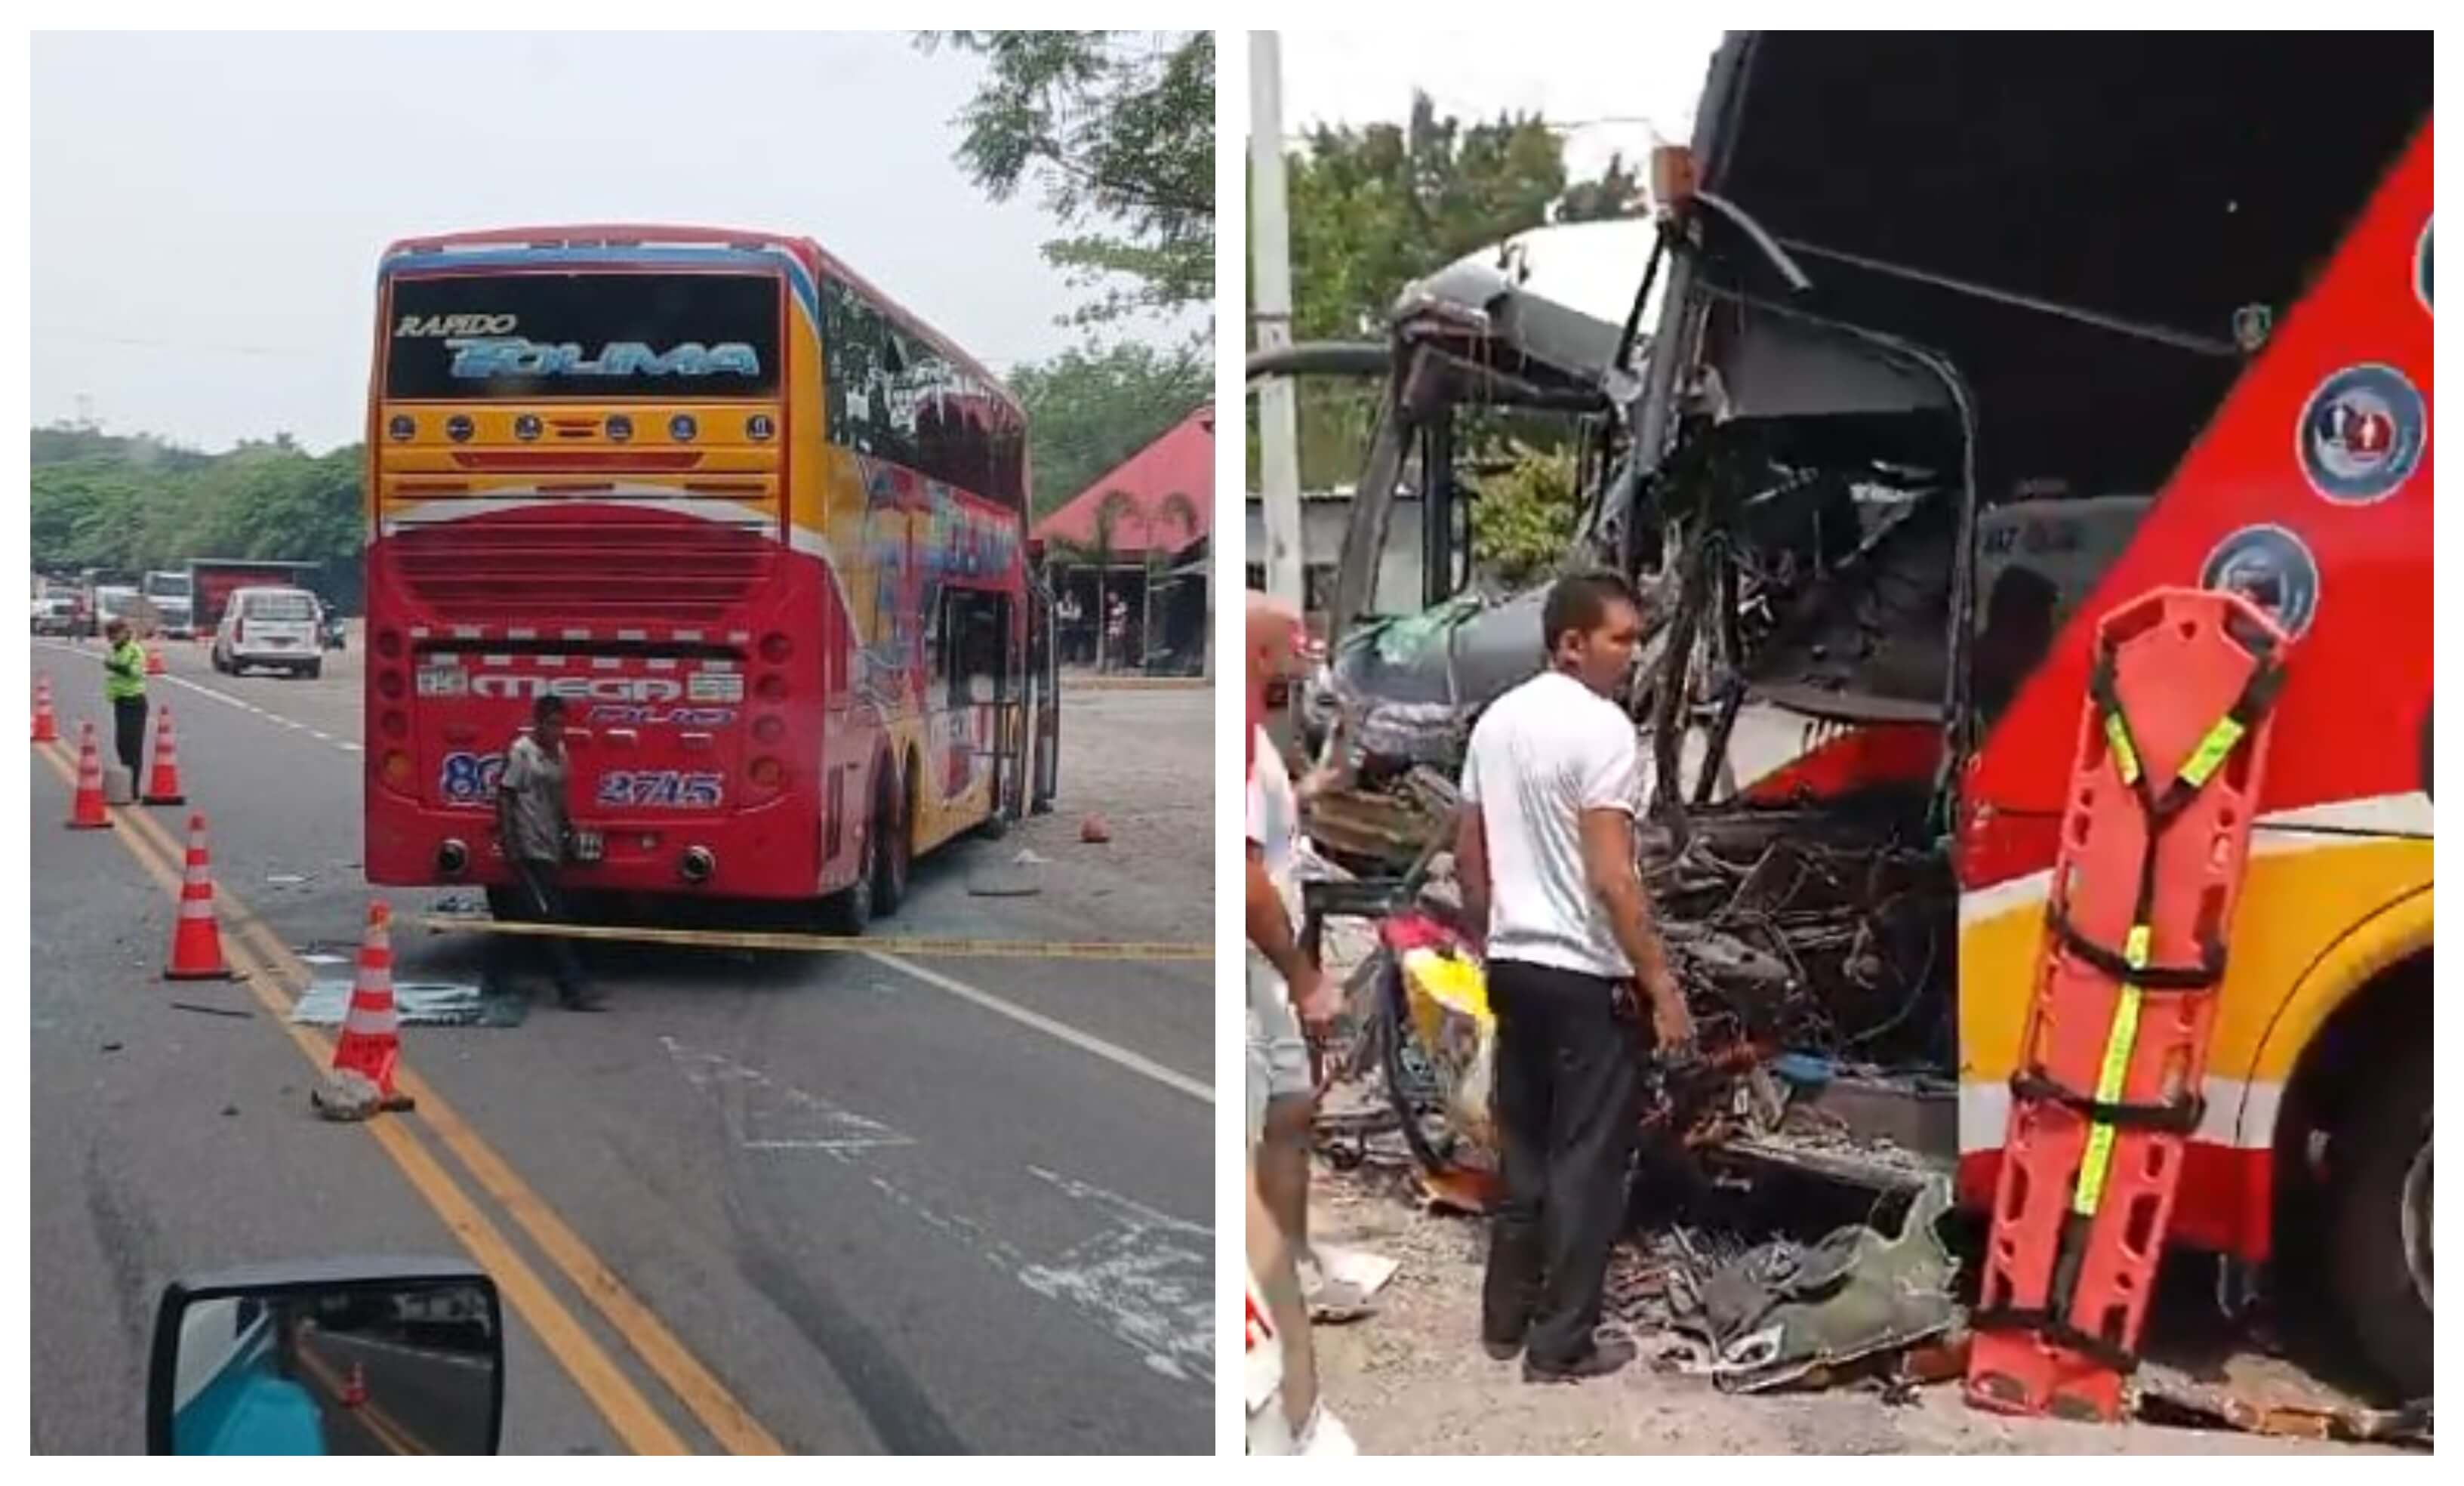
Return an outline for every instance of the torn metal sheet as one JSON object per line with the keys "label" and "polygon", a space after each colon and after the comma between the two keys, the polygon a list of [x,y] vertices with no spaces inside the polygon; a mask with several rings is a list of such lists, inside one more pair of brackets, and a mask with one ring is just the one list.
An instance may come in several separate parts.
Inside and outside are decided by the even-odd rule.
{"label": "torn metal sheet", "polygon": [[1894,1237],[1860,1224],[1840,1228],[1812,1246],[1775,1239],[1705,1275],[1681,1266],[1668,1271],[1677,1324],[1707,1339],[1714,1352],[1711,1374],[1723,1389],[1751,1393],[1835,1377],[1849,1364],[1947,1336],[1964,1318],[1951,1291],[1960,1266],[1935,1230],[1952,1201],[1949,1184],[1937,1178],[1918,1192]]}
{"label": "torn metal sheet", "polygon": [[[397,982],[392,988],[400,1025],[503,1028],[518,1027],[527,1019],[528,1000],[520,995],[488,995],[474,983]],[[314,981],[294,1005],[291,1019],[297,1026],[340,1027],[347,1010],[354,985],[350,979],[321,978]]]}

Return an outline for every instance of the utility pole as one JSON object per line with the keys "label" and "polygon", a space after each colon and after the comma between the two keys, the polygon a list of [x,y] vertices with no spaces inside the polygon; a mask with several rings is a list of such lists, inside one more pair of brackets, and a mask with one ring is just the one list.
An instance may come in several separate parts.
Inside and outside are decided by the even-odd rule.
{"label": "utility pole", "polygon": [[[1251,247],[1253,270],[1251,318],[1254,350],[1283,349],[1291,343],[1291,296],[1285,158],[1282,146],[1279,34],[1273,31],[1251,32],[1251,104],[1249,121],[1252,174]],[[1265,543],[1264,568],[1267,593],[1300,610],[1304,606],[1302,522],[1297,455],[1296,389],[1291,377],[1273,377],[1255,393],[1260,423],[1262,512]]]}

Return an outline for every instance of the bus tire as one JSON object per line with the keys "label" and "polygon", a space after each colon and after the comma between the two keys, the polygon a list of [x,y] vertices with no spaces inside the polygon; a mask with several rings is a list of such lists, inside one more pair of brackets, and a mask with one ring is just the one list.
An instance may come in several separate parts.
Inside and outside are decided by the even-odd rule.
{"label": "bus tire", "polygon": [[913,856],[913,787],[915,774],[912,765],[904,772],[883,765],[876,776],[876,818],[881,824],[872,896],[875,914],[886,919],[898,913],[907,894]]}
{"label": "bus tire", "polygon": [[873,917],[871,885],[872,874],[869,865],[848,887],[825,898],[822,904],[822,926],[825,932],[850,937],[859,937],[866,933]]}
{"label": "bus tire", "polygon": [[2431,1065],[2427,1045],[2415,1044],[2385,1072],[2357,1085],[2329,1145],[2334,1173],[2329,1222],[2329,1282],[2365,1362],[2407,1401],[2431,1396],[2433,1364],[2430,1273],[2431,1240]]}

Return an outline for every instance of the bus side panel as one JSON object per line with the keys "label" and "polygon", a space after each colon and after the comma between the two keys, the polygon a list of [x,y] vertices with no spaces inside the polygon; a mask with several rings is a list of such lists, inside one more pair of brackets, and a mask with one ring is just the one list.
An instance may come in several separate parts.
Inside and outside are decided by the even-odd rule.
{"label": "bus side panel", "polygon": [[2165,487],[2130,546],[2081,606],[1969,768],[1962,796],[1960,993],[1962,1195],[1990,1201],[2042,927],[2042,913],[2096,621],[2117,605],[2160,585],[2215,585],[2253,547],[2272,555],[2282,616],[2299,634],[2277,706],[2268,777],[2209,1067],[2209,1115],[2189,1153],[2174,1231],[2186,1242],[2257,1257],[2266,1252],[2273,1113],[2305,1037],[2295,987],[2316,963],[2386,905],[2429,888],[2431,869],[2428,733],[2431,701],[2432,473],[2431,441],[2431,313],[2430,300],[2431,130],[2424,125],[2313,290],[2288,314]]}
{"label": "bus side panel", "polygon": [[[2080,606],[1979,752],[1965,793],[1968,810],[2058,816],[2096,622],[2113,609],[2158,586],[2205,586],[2263,528],[2296,566],[2297,603],[2309,610],[2277,710],[2276,742],[2262,807],[2270,811],[2422,787],[2421,733],[2431,700],[2432,455],[2431,429],[2432,330],[2424,262],[2431,211],[2431,140],[2427,126],[2394,168],[2317,286],[2287,315],[2160,494],[2127,549]],[[2052,865],[2049,835],[2040,859],[2009,859],[1986,840],[1964,841],[1963,881],[1973,887]],[[2321,457],[2316,434],[2340,417],[2352,427],[2348,449]],[[2335,460],[2358,461],[2377,476],[2338,479]],[[2391,438],[2402,455],[2371,454],[2370,444]]]}

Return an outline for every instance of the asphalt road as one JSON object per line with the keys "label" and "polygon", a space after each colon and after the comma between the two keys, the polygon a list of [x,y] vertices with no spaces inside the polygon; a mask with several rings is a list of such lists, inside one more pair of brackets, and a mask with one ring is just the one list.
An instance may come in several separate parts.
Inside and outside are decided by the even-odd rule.
{"label": "asphalt road", "polygon": [[[173,1275],[239,1262],[358,1253],[507,1253],[539,1282],[531,1304],[508,1290],[507,1452],[614,1452],[667,1438],[690,1450],[1198,1453],[1212,1448],[1211,970],[1205,964],[759,956],[593,945],[587,956],[614,1009],[584,1017],[540,1003],[514,1028],[408,1028],[405,1058],[434,1098],[363,1130],[315,1121],[305,1100],[316,1071],[277,1016],[304,975],[345,976],[369,894],[360,875],[359,666],[347,655],[319,681],[211,676],[202,651],[177,647],[153,694],[175,710],[187,797],[211,814],[214,870],[226,915],[254,915],[282,951],[226,928],[226,944],[266,965],[252,984],[170,987],[158,979],[172,904],[128,846],[172,860],[186,810],[151,810],[165,831],[64,832],[67,785],[39,759],[33,771],[34,1448],[51,1453],[141,1448],[144,1350],[154,1297]],[[911,904],[880,932],[1014,938],[1205,939],[1212,910],[1200,898],[1162,923],[1138,884],[1206,879],[1207,843],[1183,830],[1167,847],[1191,860],[1050,864],[1037,898],[971,898],[970,876],[1014,859],[1020,842],[962,844],[919,865]],[[1204,693],[1072,699],[1103,714],[1105,749],[1173,748],[1202,819],[1207,761]],[[398,981],[474,981],[481,946],[405,927],[395,935]],[[55,676],[65,731],[99,713],[93,657],[37,642],[33,665]],[[1145,708],[1144,744],[1111,724]],[[436,896],[407,893],[393,906],[407,919]],[[1064,809],[1084,790],[1065,754]]]}

